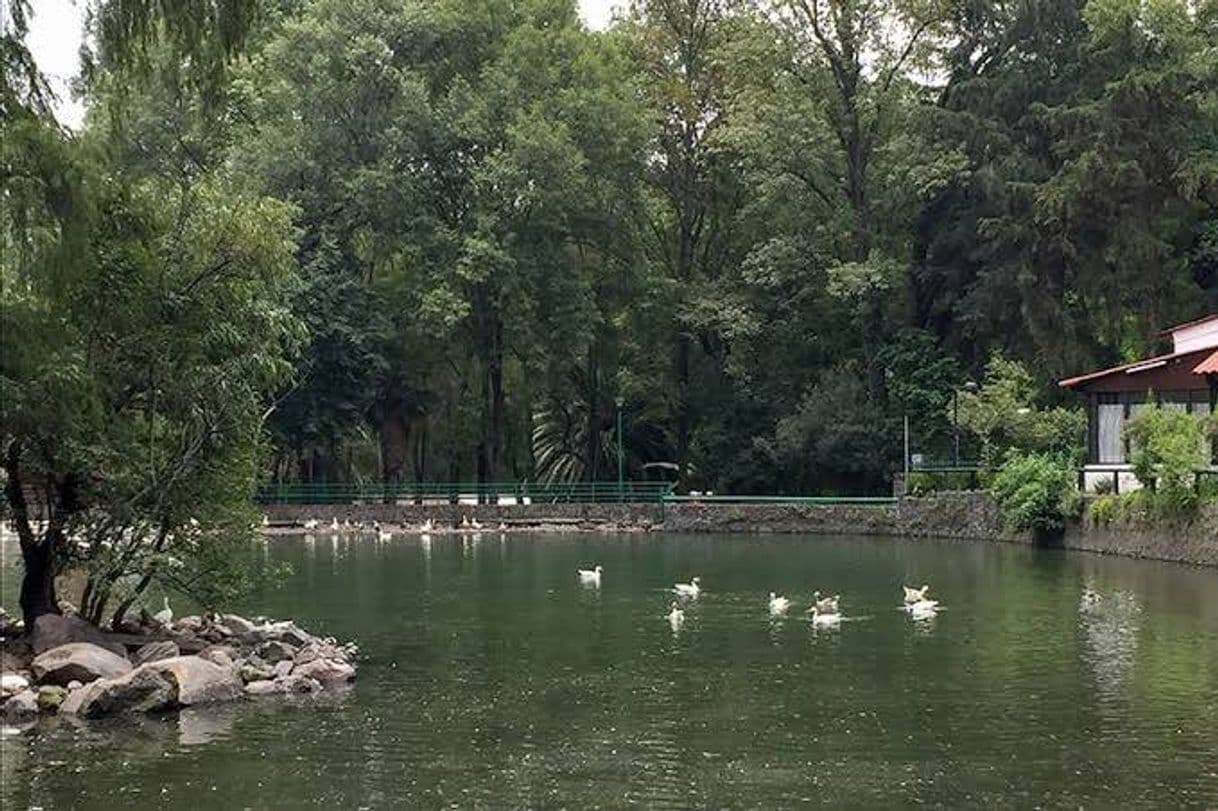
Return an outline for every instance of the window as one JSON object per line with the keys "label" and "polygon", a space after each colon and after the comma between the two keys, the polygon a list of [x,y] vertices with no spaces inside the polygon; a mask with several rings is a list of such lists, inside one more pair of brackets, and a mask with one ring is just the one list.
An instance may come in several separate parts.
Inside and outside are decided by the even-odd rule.
{"label": "window", "polygon": [[1121,432],[1124,419],[1124,404],[1118,402],[1110,403],[1101,402],[1098,406],[1097,459],[1099,463],[1119,464],[1125,462],[1124,449]]}

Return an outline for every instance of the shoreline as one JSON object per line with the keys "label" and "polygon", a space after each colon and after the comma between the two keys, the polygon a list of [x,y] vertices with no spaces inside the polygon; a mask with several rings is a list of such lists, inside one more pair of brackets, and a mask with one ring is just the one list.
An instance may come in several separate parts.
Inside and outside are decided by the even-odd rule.
{"label": "shoreline", "polygon": [[[1188,521],[1131,523],[1095,526],[1083,520],[1073,521],[1060,536],[1046,540],[1004,529],[996,506],[987,493],[962,492],[906,498],[889,505],[836,504],[689,502],[662,505],[653,503],[452,505],[448,504],[274,504],[263,506],[270,524],[262,529],[267,535],[387,532],[391,535],[422,535],[424,525],[430,535],[469,534],[595,532],[630,534],[669,532],[688,534],[846,534],[1022,544],[1218,568],[1218,505],[1207,505]],[[320,523],[313,530],[303,526],[308,520]]]}

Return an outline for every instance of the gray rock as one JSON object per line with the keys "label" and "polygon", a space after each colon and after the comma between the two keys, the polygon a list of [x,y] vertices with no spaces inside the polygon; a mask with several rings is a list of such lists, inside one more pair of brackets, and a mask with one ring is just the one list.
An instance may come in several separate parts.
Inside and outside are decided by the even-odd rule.
{"label": "gray rock", "polygon": [[323,683],[352,681],[355,677],[355,669],[350,665],[342,662],[325,659],[316,659],[305,663],[296,665],[292,675],[309,677]]}
{"label": "gray rock", "polygon": [[232,700],[242,695],[242,683],[230,670],[197,656],[182,656],[146,663],[119,678],[99,680],[80,691],[72,693],[61,709],[62,713],[75,712],[84,717],[96,717],[129,711],[150,712],[178,707]]}
{"label": "gray rock", "polygon": [[125,656],[125,646],[88,622],[78,617],[48,614],[37,617],[31,636],[31,644],[36,655],[67,644],[87,642],[110,651],[120,656]]}
{"label": "gray rock", "polygon": [[66,686],[69,691],[78,690],[84,686],[82,682],[78,680],[71,680]]}
{"label": "gray rock", "polygon": [[293,622],[280,622],[278,623],[269,623],[255,628],[253,634],[263,639],[284,642],[299,648],[315,640],[313,637],[300,629]]}
{"label": "gray rock", "polygon": [[267,680],[275,678],[275,671],[270,667],[247,664],[240,668],[239,675],[243,682],[250,683],[262,680]]}
{"label": "gray rock", "polygon": [[273,669],[275,678],[283,678],[290,674],[293,668],[294,664],[291,660],[285,659],[276,663]]}
{"label": "gray rock", "polygon": [[321,683],[314,679],[294,674],[281,679],[253,681],[246,685],[245,692],[249,695],[293,694],[314,693],[321,691],[323,687]]}
{"label": "gray rock", "polygon": [[10,672],[5,672],[0,675],[0,697],[10,696],[24,691],[29,688],[30,684],[29,680],[25,674]]}
{"label": "gray rock", "polygon": [[234,652],[230,647],[216,645],[204,649],[197,656],[218,666],[231,670],[237,669],[233,658]]}
{"label": "gray rock", "polygon": [[36,656],[30,666],[37,683],[65,685],[74,680],[88,682],[100,678],[109,678],[119,676],[131,671],[133,665],[125,658],[89,642],[78,642],[58,646]]}
{"label": "gray rock", "polygon": [[39,707],[45,711],[54,712],[58,710],[68,696],[68,690],[63,687],[55,685],[44,685],[39,688],[36,699]]}
{"label": "gray rock", "polygon": [[0,708],[5,719],[12,721],[20,720],[35,716],[40,712],[35,692],[31,690],[26,690],[7,699]]}
{"label": "gray rock", "polygon": [[183,632],[196,633],[203,628],[203,620],[198,616],[191,615],[180,618],[174,624],[175,630]]}
{"label": "gray rock", "polygon": [[221,624],[229,630],[234,635],[241,635],[248,634],[254,631],[256,627],[254,623],[238,615],[232,614],[223,614],[220,618]]}
{"label": "gray rock", "polygon": [[153,661],[175,657],[181,655],[179,647],[175,642],[167,640],[151,642],[139,648],[131,657],[134,664],[138,665]]}
{"label": "gray rock", "polygon": [[260,644],[255,650],[255,654],[267,662],[272,664],[283,660],[293,660],[298,652],[296,647],[288,643],[272,640]]}

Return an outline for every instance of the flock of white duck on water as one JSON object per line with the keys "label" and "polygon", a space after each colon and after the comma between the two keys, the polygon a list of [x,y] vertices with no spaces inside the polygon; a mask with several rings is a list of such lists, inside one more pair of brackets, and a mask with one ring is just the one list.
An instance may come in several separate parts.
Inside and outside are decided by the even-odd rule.
{"label": "flock of white duck on water", "polygon": [[[427,540],[434,533],[466,532],[478,533],[485,531],[496,531],[502,534],[508,530],[508,525],[501,521],[495,528],[464,515],[460,523],[454,526],[439,524],[429,518],[417,525],[409,527],[401,526],[395,531],[392,526],[383,524],[376,520],[369,522],[345,520],[340,522],[337,517],[332,518],[328,523],[316,518],[310,518],[300,523],[300,527],[307,532],[328,530],[332,533],[374,533],[379,541],[388,541],[393,539],[396,534],[416,534]],[[262,526],[269,526],[269,520],[264,516]]]}
{"label": "flock of white duck on water", "polygon": [[[903,603],[898,608],[915,621],[924,621],[934,619],[943,607],[938,600],[928,598],[929,586],[924,584],[919,588],[903,586]],[[844,618],[840,609],[841,595],[822,596],[820,591],[815,591],[810,606],[806,612],[810,617],[813,627],[828,628],[839,626]],[[671,601],[666,618],[675,633],[685,623],[685,604],[698,599],[703,591],[700,578],[695,576],[687,583],[673,583],[672,591],[678,599]],[[782,617],[787,615],[793,605],[791,598],[769,592],[768,605],[770,617]],[[600,564],[591,569],[577,569],[578,580],[583,586],[599,588],[602,582],[603,568]]]}

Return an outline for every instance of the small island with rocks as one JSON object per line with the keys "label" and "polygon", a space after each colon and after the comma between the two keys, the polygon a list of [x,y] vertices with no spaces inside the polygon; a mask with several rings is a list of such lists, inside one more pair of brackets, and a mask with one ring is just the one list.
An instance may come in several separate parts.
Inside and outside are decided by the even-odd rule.
{"label": "small island with rocks", "polygon": [[153,713],[256,696],[317,693],[349,684],[356,677],[356,645],[311,635],[291,621],[274,621],[263,617],[245,618],[235,614],[208,614],[108,631],[69,613],[41,615],[29,630],[0,616],[0,712],[7,726],[34,723],[41,714],[58,714],[90,719],[126,713]]}

